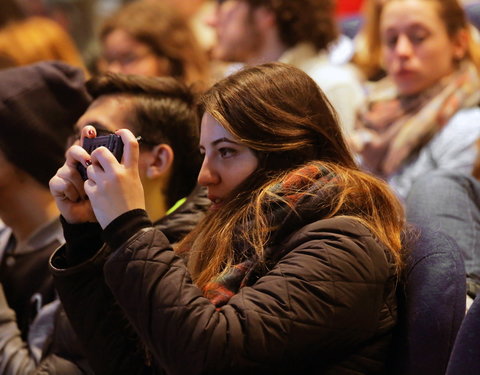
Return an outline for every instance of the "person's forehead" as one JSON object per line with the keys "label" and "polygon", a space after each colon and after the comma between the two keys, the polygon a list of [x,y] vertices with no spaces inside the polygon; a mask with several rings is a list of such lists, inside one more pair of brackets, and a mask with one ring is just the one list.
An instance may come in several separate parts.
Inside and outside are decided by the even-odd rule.
{"label": "person's forehead", "polygon": [[234,136],[221,125],[214,117],[207,113],[205,113],[202,118],[201,125],[200,138],[200,142],[207,144],[207,145],[220,138],[226,138],[230,139],[234,141],[238,141],[235,136]]}
{"label": "person's forehead", "polygon": [[404,0],[406,1],[394,0],[386,3],[383,10],[380,25],[382,30],[388,27],[415,25],[428,25],[433,24],[436,26],[443,23],[443,21],[440,16],[437,6],[434,2],[430,1]]}
{"label": "person's forehead", "polygon": [[93,101],[85,113],[80,118],[77,122],[76,126],[77,130],[82,128],[88,124],[97,124],[97,126],[113,131],[122,128],[130,128],[129,118],[132,110],[131,102],[125,96],[117,95],[102,95]]}

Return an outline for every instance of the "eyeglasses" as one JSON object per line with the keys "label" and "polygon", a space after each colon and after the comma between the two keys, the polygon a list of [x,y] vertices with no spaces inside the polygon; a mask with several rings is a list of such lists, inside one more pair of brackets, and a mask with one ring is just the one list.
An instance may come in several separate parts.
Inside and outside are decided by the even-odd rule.
{"label": "eyeglasses", "polygon": [[151,50],[147,50],[140,53],[136,53],[132,52],[129,54],[116,56],[118,57],[103,56],[103,59],[107,65],[109,65],[115,63],[119,64],[120,66],[125,67],[132,65],[150,56],[154,55],[154,54]]}

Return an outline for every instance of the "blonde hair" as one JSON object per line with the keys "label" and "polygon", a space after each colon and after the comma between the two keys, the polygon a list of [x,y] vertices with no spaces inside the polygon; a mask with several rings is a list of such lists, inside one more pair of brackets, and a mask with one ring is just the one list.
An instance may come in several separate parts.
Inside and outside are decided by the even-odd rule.
{"label": "blonde hair", "polygon": [[[363,26],[358,35],[358,47],[352,60],[360,69],[364,74],[366,78],[370,80],[380,76],[383,72],[382,53],[382,46],[380,34],[380,20],[383,7],[389,0],[381,2],[377,0],[367,0],[364,5],[363,14],[364,19]],[[445,25],[448,35],[453,39],[462,29],[466,32],[468,40],[465,58],[470,59],[480,72],[480,48],[474,36],[475,28],[468,21],[462,6],[457,0],[421,0],[434,2],[438,6],[439,14]]]}

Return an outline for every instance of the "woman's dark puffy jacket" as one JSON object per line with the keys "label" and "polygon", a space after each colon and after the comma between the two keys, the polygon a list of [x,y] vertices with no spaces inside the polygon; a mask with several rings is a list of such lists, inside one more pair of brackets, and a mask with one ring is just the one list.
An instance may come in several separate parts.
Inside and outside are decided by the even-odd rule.
{"label": "woman's dark puffy jacket", "polygon": [[[127,221],[117,218],[111,231],[104,232],[108,245],[84,263],[70,267],[66,264],[64,247],[52,258],[52,267],[58,289],[66,310],[89,353],[89,359],[99,374],[130,374],[153,373],[182,375],[195,374],[376,374],[383,372],[392,331],[396,321],[395,270],[386,250],[361,223],[352,218],[342,217],[314,221],[296,230],[281,241],[277,253],[282,255],[270,270],[232,297],[226,305],[216,308],[191,281],[183,260],[172,251],[170,243],[161,231],[140,222],[146,219],[143,212],[132,212]],[[151,359],[138,344],[138,338],[151,354]],[[121,319],[116,302],[130,322]]]}

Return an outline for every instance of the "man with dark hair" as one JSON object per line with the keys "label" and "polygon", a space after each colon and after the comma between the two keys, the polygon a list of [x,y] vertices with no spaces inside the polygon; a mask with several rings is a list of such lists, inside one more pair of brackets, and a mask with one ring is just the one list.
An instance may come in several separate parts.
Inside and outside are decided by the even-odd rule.
{"label": "man with dark hair", "polygon": [[[139,173],[144,193],[146,210],[149,218],[165,235],[173,243],[179,242],[196,224],[203,216],[210,204],[205,189],[197,187],[196,180],[201,164],[201,157],[198,146],[199,120],[195,96],[189,88],[173,78],[136,76],[111,73],[107,73],[93,78],[87,82],[87,88],[94,101],[76,124],[77,131],[97,136],[110,134],[121,128],[126,128],[136,135],[140,145]],[[135,331],[129,328],[129,323],[116,303],[116,309],[109,308],[113,296],[103,280],[84,280],[87,291],[97,302],[97,306],[109,320],[127,328],[128,338],[122,337],[113,347],[113,353],[103,353],[113,360],[108,366],[121,369],[126,374],[136,373],[138,363],[143,363],[148,356]],[[64,227],[65,238],[80,233],[94,248],[102,246],[102,227],[97,223],[85,223]],[[87,348],[86,355],[95,373],[106,374],[111,373],[98,358],[98,350],[92,356],[92,348],[102,347],[101,336],[104,332],[100,329],[97,336],[82,340],[82,347]],[[64,253],[55,260],[66,265],[73,259],[87,267],[99,268],[106,258],[92,257],[86,252],[76,257],[68,257],[69,251],[67,246]],[[89,311],[68,311],[74,329],[82,331],[96,320]],[[100,282],[105,287],[88,289],[95,281]],[[121,233],[124,227],[120,224],[114,231]],[[75,275],[77,269],[68,275]]]}
{"label": "man with dark hair", "polygon": [[[30,311],[23,317],[8,307],[9,296],[20,298],[20,289],[6,288],[7,302],[0,291],[0,374],[25,375],[37,373],[71,375],[94,374],[56,296],[48,270],[48,257],[54,249],[64,243],[58,212],[48,189],[48,181],[63,163],[65,146],[78,140],[77,135],[83,127],[92,125],[97,136],[112,133],[121,128],[128,128],[139,137],[140,149],[139,168],[145,195],[146,208],[150,218],[174,244],[182,239],[203,216],[210,203],[203,190],[196,187],[196,179],[201,163],[198,147],[198,128],[199,122],[194,93],[187,87],[173,78],[131,76],[109,73],[92,78],[85,84],[83,80],[77,86],[86,99],[53,85],[51,75],[43,79],[44,89],[31,96],[24,94],[30,90],[27,86],[13,91],[21,93],[2,102],[2,89],[14,83],[0,72],[0,119],[4,128],[0,135],[0,216],[9,227],[16,228],[14,217],[20,222],[19,213],[25,211],[42,223],[52,222],[47,228],[54,228],[46,238],[44,230],[35,232],[35,242],[20,242],[25,249],[48,238],[52,246],[35,257],[36,266],[48,274],[48,293],[44,296],[27,296],[28,305],[37,310],[47,302],[53,301],[39,312],[29,333],[19,334],[15,317],[19,326],[28,325],[31,315]],[[27,270],[16,274],[8,271],[10,267],[20,267],[22,258],[17,250],[21,232],[11,240],[10,229],[0,229],[0,239],[7,238],[7,247],[0,271],[0,281],[9,278],[22,278],[24,284],[37,288],[42,287]],[[37,196],[22,193],[21,186],[35,186],[33,179],[38,180],[39,190],[45,194]],[[128,343],[133,343],[132,357],[144,355],[142,347],[136,347],[136,337],[134,333]],[[48,216],[38,216],[34,199],[45,203]],[[58,109],[48,99],[50,94],[46,87],[57,92]],[[35,87],[36,82],[22,70],[29,86]],[[117,358],[120,364],[130,358]],[[97,223],[88,223],[92,226],[100,228]],[[122,319],[119,312],[111,313]],[[17,127],[7,128],[3,123]],[[126,364],[125,373],[130,373]]]}
{"label": "man with dark hair", "polygon": [[167,232],[167,236],[177,233],[170,241],[177,242],[194,226],[209,204],[202,190],[196,189],[197,177],[201,164],[201,156],[198,149],[199,125],[199,118],[195,105],[195,95],[189,88],[175,79],[164,77],[147,77],[107,73],[93,78],[87,82],[87,89],[93,98],[92,104],[77,122],[76,127],[78,131],[87,125],[94,125],[98,134],[111,133],[120,128],[127,128],[140,138],[140,152],[139,169],[144,191],[147,211],[151,220],[159,225],[170,218],[170,213],[176,212],[176,216],[185,210],[191,222],[172,226]]}
{"label": "man with dark hair", "polygon": [[330,64],[328,56],[328,48],[337,41],[339,36],[335,18],[335,2],[331,0],[218,0],[215,14],[210,19],[210,25],[216,29],[217,43],[213,50],[213,56],[218,59],[230,62],[240,62],[253,65],[274,61],[279,61],[291,64],[303,70],[313,78],[325,93],[337,111],[344,129],[348,133],[353,127],[357,111],[363,102],[363,91],[352,67]]}

